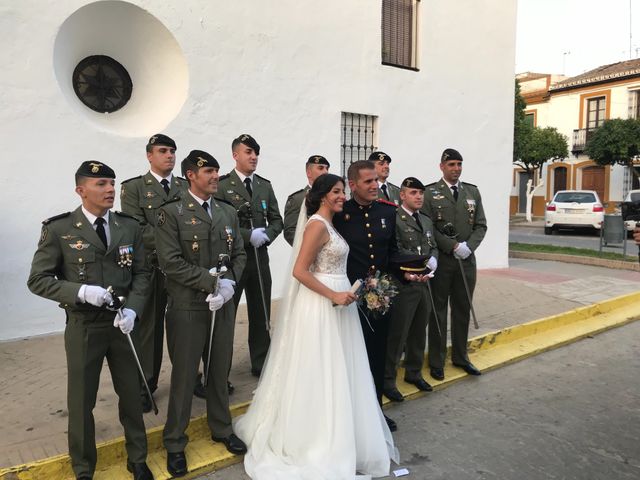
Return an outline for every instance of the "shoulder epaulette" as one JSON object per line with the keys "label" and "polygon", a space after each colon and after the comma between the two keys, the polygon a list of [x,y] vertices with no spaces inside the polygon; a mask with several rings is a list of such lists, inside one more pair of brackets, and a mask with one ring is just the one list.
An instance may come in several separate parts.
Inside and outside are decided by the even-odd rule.
{"label": "shoulder epaulette", "polygon": [[437,185],[438,182],[433,182],[431,183],[426,185],[426,187],[430,187],[436,185]]}
{"label": "shoulder epaulette", "polygon": [[389,201],[388,201],[385,199],[377,199],[377,202],[381,204],[391,206],[395,208],[399,207],[394,203]]}
{"label": "shoulder epaulette", "polygon": [[303,192],[305,189],[303,188],[299,190],[292,193],[287,197],[290,198],[298,194],[299,193]]}
{"label": "shoulder epaulette", "polygon": [[268,183],[272,183],[269,180],[259,175],[255,174],[254,175],[262,180],[266,181]]}
{"label": "shoulder epaulette", "polygon": [[399,188],[397,189],[401,188],[396,185],[390,182],[387,182],[388,185],[392,187]]}
{"label": "shoulder epaulette", "polygon": [[477,188],[477,186],[473,184],[466,182],[461,182],[462,184],[472,186],[476,188]]}
{"label": "shoulder epaulette", "polygon": [[227,174],[223,175],[219,177],[219,181],[224,180],[229,177],[230,177],[230,174]]}
{"label": "shoulder epaulette", "polygon": [[182,199],[179,195],[175,195],[175,196],[167,200],[159,206],[162,206],[178,201]]}
{"label": "shoulder epaulette", "polygon": [[53,221],[69,216],[71,213],[72,212],[66,212],[49,218],[42,221],[42,224],[46,225],[52,222]]}
{"label": "shoulder epaulette", "polygon": [[134,216],[131,215],[127,213],[120,211],[114,211],[114,213],[118,215],[123,217],[132,219],[139,223],[140,223],[140,220]]}
{"label": "shoulder epaulette", "polygon": [[140,176],[133,177],[125,180],[120,183],[123,184],[124,184],[136,179],[142,178],[142,175],[138,175]]}
{"label": "shoulder epaulette", "polygon": [[214,198],[216,202],[218,202],[226,204],[234,208],[235,211],[235,208],[233,204],[227,200],[221,198],[215,197]]}
{"label": "shoulder epaulette", "polygon": [[186,178],[179,176],[175,176],[175,178],[186,182],[187,180]]}

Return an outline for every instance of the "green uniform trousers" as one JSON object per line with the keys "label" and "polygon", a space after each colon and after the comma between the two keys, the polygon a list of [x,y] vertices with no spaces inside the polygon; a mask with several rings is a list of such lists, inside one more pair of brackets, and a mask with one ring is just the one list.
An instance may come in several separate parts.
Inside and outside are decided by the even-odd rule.
{"label": "green uniform trousers", "polygon": [[112,324],[116,313],[103,311],[89,312],[67,311],[67,323],[64,335],[68,378],[67,398],[69,415],[68,426],[68,441],[72,467],[76,476],[84,475],[92,477],[95,469],[97,458],[94,417],[92,412],[95,406],[102,365],[106,357],[114,388],[119,398],[119,418],[125,432],[125,445],[129,460],[135,463],[145,462],[147,453],[147,440],[140,399],[139,378],[135,360],[125,335]]}
{"label": "green uniform trousers", "polygon": [[[163,443],[169,453],[183,452],[189,440],[186,432],[190,419],[194,388],[200,362],[203,356],[203,351],[208,352],[208,345],[212,313],[208,310],[195,310],[173,309],[170,304],[166,318],[167,344],[172,366],[170,392],[167,419],[163,434]],[[211,433],[216,436],[225,437],[233,433],[228,397],[227,377],[231,362],[234,331],[234,312],[228,314],[222,310],[234,308],[229,301],[217,314],[213,336],[211,366],[208,373],[206,390],[207,420]]]}
{"label": "green uniform trousers", "polygon": [[405,372],[405,379],[416,380],[422,377],[421,371],[423,366],[426,343],[426,331],[427,323],[431,310],[431,305],[426,284],[413,282],[401,286],[398,295],[394,298],[387,342],[387,354],[385,366],[385,376],[384,385],[385,389],[396,387],[396,381],[397,371],[403,351],[405,352],[404,364]]}
{"label": "green uniform trousers", "polygon": [[[438,332],[433,314],[431,315],[428,333],[428,356],[430,368],[444,368],[446,353],[446,340],[448,309],[449,304],[451,309],[451,323],[452,363],[464,365],[468,362],[467,345],[471,306],[465,288],[458,261],[453,255],[441,252],[438,261],[438,266],[435,276],[431,281],[434,298],[434,302],[442,336]],[[471,296],[473,296],[476,280],[476,266],[475,257],[473,254],[462,262]]]}
{"label": "green uniform trousers", "polygon": [[[251,244],[247,244],[246,250],[247,256],[247,262],[240,281],[237,285],[234,295],[234,304],[237,309],[244,289],[246,293],[247,307],[249,320],[248,331],[248,341],[252,372],[261,372],[270,344],[270,336],[267,330],[259,278],[255,252]],[[263,284],[267,313],[270,317],[271,305],[271,296],[272,282],[269,265],[268,249],[264,246],[257,249]]]}

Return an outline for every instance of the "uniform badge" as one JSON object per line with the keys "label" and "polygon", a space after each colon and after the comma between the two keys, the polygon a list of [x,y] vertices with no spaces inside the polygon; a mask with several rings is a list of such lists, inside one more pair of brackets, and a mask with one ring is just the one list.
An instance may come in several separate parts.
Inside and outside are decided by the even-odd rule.
{"label": "uniform badge", "polygon": [[192,249],[193,253],[197,253],[199,250],[199,243],[196,241],[195,240],[192,244]]}
{"label": "uniform badge", "polygon": [[194,206],[194,204],[193,203],[189,203],[188,206],[188,208],[193,208]]}
{"label": "uniform badge", "polygon": [[267,209],[267,204],[265,200],[261,200],[261,205],[263,210],[266,211]]}
{"label": "uniform badge", "polygon": [[133,261],[133,244],[119,246],[118,251],[118,257],[117,264],[122,268],[131,268]]}
{"label": "uniform badge", "polygon": [[349,215],[348,213],[344,215],[344,219],[345,221],[349,221],[351,217],[350,218],[350,213]]}
{"label": "uniform badge", "polygon": [[157,225],[160,226],[164,225],[164,224],[166,221],[166,215],[164,211],[162,210],[160,210],[157,216]]}
{"label": "uniform badge", "polygon": [[68,234],[69,235],[64,235],[60,237],[64,240],[70,240],[76,238],[77,238],[77,236]]}
{"label": "uniform badge", "polygon": [[230,254],[232,252],[233,240],[233,230],[231,226],[226,226],[224,227],[226,234],[226,241],[228,246],[228,250]]}
{"label": "uniform badge", "polygon": [[235,186],[236,184],[237,183],[233,180],[230,181],[231,185]]}
{"label": "uniform badge", "polygon": [[432,235],[431,231],[427,230],[425,233],[428,245],[433,248],[434,247],[436,246],[435,242]]}
{"label": "uniform badge", "polygon": [[386,228],[386,220],[385,218],[381,218],[381,226],[383,229]]}
{"label": "uniform badge", "polygon": [[178,203],[176,206],[178,216],[179,215],[183,215],[183,207],[182,203]]}
{"label": "uniform badge", "polygon": [[235,192],[232,190],[227,190],[226,194],[227,193],[228,194],[232,194]]}
{"label": "uniform badge", "polygon": [[236,201],[240,201],[241,199],[241,198],[237,193],[234,198]]}
{"label": "uniform badge", "polygon": [[91,172],[95,174],[96,173],[98,173],[102,164],[98,163],[90,163],[91,167]]}
{"label": "uniform badge", "polygon": [[152,198],[156,196],[157,195],[153,192],[149,191],[147,191],[145,195],[146,198]]}
{"label": "uniform badge", "polygon": [[189,220],[185,221],[186,224],[194,225],[198,225],[202,223],[203,222],[194,217],[193,217]]}
{"label": "uniform badge", "polygon": [[77,240],[75,244],[73,243],[69,243],[68,245],[72,248],[80,251],[85,249],[89,248],[90,244],[89,243],[85,243],[81,240]]}
{"label": "uniform badge", "polygon": [[78,228],[82,227],[83,223],[80,221],[76,223],[75,222],[75,227]]}
{"label": "uniform badge", "polygon": [[41,236],[39,242],[39,244],[42,244],[46,239],[48,235],[48,230],[46,226],[44,226],[42,227]]}

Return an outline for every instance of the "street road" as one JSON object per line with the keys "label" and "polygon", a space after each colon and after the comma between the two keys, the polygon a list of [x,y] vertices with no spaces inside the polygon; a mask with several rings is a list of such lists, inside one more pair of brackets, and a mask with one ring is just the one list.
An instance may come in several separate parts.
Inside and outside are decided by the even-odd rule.
{"label": "street road", "polygon": [[[399,430],[394,436],[401,455],[401,465],[392,468],[407,468],[410,472],[406,479],[433,480],[522,480],[562,479],[567,480],[637,480],[640,476],[640,383],[637,378],[640,364],[640,321],[596,336],[457,383],[443,390],[388,408],[385,413],[398,422]],[[241,464],[199,478],[210,480],[246,480]]]}

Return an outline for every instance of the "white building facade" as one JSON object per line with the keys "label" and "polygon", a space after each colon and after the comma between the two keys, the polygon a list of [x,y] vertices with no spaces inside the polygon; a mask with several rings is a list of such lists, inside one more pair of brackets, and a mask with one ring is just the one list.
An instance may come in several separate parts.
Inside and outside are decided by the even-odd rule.
{"label": "white building facade", "polygon": [[[480,268],[508,266],[508,201],[511,174],[516,1],[496,0],[393,0],[367,0],[197,1],[109,1],[61,0],[57,2],[1,1],[0,22],[6,39],[1,54],[5,67],[0,94],[3,148],[2,217],[0,280],[4,310],[0,323],[0,340],[63,330],[65,313],[27,291],[26,282],[43,219],[76,208],[80,200],[74,192],[73,174],[81,161],[93,159],[104,162],[116,170],[118,182],[148,171],[144,147],[149,136],[160,131],[176,139],[178,163],[192,149],[207,150],[219,160],[222,174],[232,170],[230,140],[242,133],[251,133],[262,146],[257,173],[271,180],[282,212],[287,195],[305,185],[304,163],[310,154],[325,154],[334,173],[376,147],[393,156],[390,181],[398,184],[410,174],[430,183],[440,178],[439,157],[445,147],[457,148],[465,157],[463,179],[480,186],[490,229],[477,255]],[[97,55],[111,57],[126,69],[131,81],[131,96],[123,107],[111,113],[99,113],[86,106],[79,98],[73,72],[85,58]],[[289,246],[279,237],[270,249],[275,298],[285,281],[283,270],[289,258]],[[384,25],[383,19],[403,25],[401,44],[389,44],[390,35],[401,27]]]}

